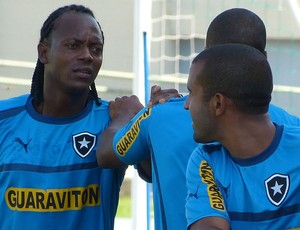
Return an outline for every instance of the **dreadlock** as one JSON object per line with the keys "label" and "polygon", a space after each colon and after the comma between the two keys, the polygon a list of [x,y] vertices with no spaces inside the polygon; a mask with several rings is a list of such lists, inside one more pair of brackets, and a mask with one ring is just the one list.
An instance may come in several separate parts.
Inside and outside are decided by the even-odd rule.
{"label": "dreadlock", "polygon": [[[101,32],[102,37],[104,43],[104,36],[103,32],[99,23],[95,18],[94,14],[89,8],[79,5],[73,4],[59,8],[50,14],[44,23],[41,29],[40,34],[40,38],[39,43],[42,43],[51,33],[53,29],[56,20],[62,15],[67,12],[73,11],[77,13],[83,13],[87,14],[91,16],[96,20]],[[38,58],[36,65],[32,78],[31,91],[30,93],[33,99],[33,104],[39,105],[43,100],[43,94],[44,72],[44,65]],[[95,101],[96,105],[101,105],[96,88],[94,81],[89,90],[89,98]]]}

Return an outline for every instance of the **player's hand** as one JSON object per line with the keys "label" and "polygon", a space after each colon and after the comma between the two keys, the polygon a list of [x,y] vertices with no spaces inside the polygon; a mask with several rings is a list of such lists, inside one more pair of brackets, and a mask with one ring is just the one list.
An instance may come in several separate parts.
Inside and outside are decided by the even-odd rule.
{"label": "player's hand", "polygon": [[178,93],[179,92],[175,89],[161,89],[161,87],[157,85],[155,85],[151,87],[151,93],[150,100],[147,104],[148,107],[151,107],[159,103],[162,104],[166,102],[171,98],[182,97],[182,95]]}
{"label": "player's hand", "polygon": [[140,102],[137,96],[133,95],[131,96],[126,96],[118,97],[114,100],[116,101],[111,101],[109,104],[109,109],[110,115],[112,120],[116,119],[120,119],[124,121],[128,121],[144,107]]}

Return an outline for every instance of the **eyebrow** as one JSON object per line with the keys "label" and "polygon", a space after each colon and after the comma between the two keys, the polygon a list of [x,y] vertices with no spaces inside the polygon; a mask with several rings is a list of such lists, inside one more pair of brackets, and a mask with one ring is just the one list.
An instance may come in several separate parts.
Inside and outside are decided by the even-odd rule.
{"label": "eyebrow", "polygon": [[[76,42],[80,43],[81,44],[85,43],[86,40],[76,38],[72,37],[74,38],[67,39],[67,41],[70,40],[68,41],[73,40]],[[98,44],[103,46],[104,44],[102,39],[96,38],[95,41],[90,42],[93,44]]]}

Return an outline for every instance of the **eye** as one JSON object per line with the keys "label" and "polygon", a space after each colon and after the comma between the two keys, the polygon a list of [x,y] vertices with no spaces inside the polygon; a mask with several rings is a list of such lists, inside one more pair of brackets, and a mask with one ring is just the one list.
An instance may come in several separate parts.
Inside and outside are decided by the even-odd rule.
{"label": "eye", "polygon": [[79,45],[77,43],[71,42],[72,43],[68,43],[66,44],[67,48],[72,49],[74,49],[78,48]]}
{"label": "eye", "polygon": [[92,48],[92,52],[96,54],[97,55],[101,55],[103,51],[103,47],[99,46],[93,46]]}

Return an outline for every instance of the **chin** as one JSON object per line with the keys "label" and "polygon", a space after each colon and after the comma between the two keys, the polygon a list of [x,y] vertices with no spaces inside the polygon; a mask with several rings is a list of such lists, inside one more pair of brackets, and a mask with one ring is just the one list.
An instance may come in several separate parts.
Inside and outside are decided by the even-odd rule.
{"label": "chin", "polygon": [[206,144],[207,143],[211,143],[212,141],[211,140],[204,137],[200,135],[198,135],[194,132],[193,138],[197,143]]}
{"label": "chin", "polygon": [[201,143],[201,140],[198,135],[194,132],[193,138],[197,143]]}

